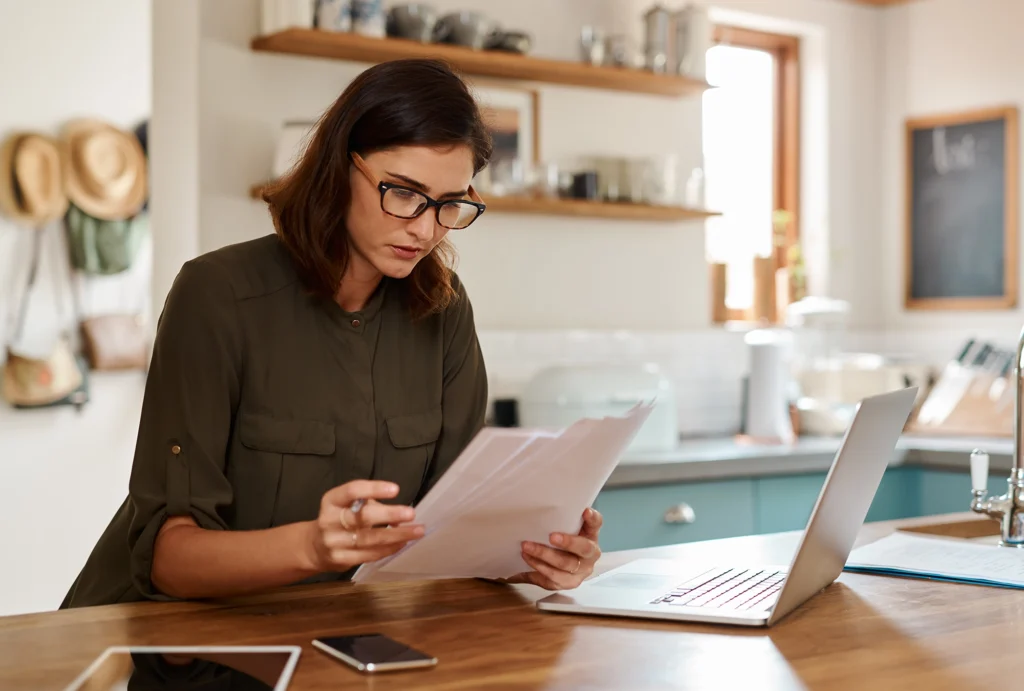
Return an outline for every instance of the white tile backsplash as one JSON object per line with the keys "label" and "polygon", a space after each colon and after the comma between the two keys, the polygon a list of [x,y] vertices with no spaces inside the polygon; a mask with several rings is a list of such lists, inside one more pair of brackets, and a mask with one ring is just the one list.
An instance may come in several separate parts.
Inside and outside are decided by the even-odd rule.
{"label": "white tile backsplash", "polygon": [[658,363],[670,377],[676,388],[681,433],[690,436],[706,434],[732,434],[739,428],[740,382],[746,368],[745,352],[742,334],[724,331],[655,332],[651,333],[612,331],[488,331],[479,332],[491,382],[491,398],[516,397],[531,377],[544,367],[568,364],[614,363],[619,364]]}
{"label": "white tile backsplash", "polygon": [[[531,377],[544,367],[568,364],[614,363],[619,364],[658,363],[675,383],[681,435],[687,436],[726,435],[738,432],[741,418],[742,380],[748,368],[748,355],[742,332],[723,329],[703,329],[674,332],[586,331],[577,330],[545,331],[480,330],[479,334],[489,374],[491,398],[517,397]],[[967,336],[961,331],[951,329],[940,331],[910,331],[906,332],[860,331],[847,333],[844,339],[846,350],[910,357],[937,365],[947,361]]]}

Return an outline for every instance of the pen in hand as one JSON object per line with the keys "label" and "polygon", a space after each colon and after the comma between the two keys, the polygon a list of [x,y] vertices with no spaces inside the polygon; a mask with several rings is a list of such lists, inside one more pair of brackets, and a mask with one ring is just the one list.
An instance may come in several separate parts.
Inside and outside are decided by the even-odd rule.
{"label": "pen in hand", "polygon": [[[367,504],[367,500],[360,498],[355,500],[350,504],[349,509],[354,516],[358,516],[361,510]],[[397,524],[389,524],[381,526],[387,528],[396,527],[401,524],[395,523]]]}

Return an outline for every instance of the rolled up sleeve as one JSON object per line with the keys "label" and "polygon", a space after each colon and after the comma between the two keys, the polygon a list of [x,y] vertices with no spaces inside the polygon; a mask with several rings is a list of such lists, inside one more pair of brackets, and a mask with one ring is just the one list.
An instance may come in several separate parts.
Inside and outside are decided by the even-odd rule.
{"label": "rolled up sleeve", "polygon": [[128,533],[132,583],[143,596],[152,599],[171,599],[155,590],[151,578],[155,539],[163,523],[170,516],[189,516],[205,529],[226,529],[224,511],[232,504],[233,492],[225,473],[227,450],[239,394],[242,357],[242,337],[237,302],[227,277],[216,263],[201,257],[185,264],[174,281],[160,317],[144,397],[129,491],[132,518]]}
{"label": "rolled up sleeve", "polygon": [[419,496],[420,500],[448,469],[485,423],[488,392],[488,385],[485,365],[475,326],[473,309],[464,285],[456,278],[455,285],[458,297],[445,316],[444,333],[445,343],[443,367],[442,414],[442,429],[426,479]]}

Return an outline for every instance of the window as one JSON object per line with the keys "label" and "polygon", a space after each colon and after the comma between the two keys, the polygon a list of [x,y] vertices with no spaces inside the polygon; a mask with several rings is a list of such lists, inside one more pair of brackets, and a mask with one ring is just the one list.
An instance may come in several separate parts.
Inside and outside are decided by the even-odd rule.
{"label": "window", "polygon": [[[707,256],[712,265],[712,313],[714,322],[778,320],[780,305],[797,296],[802,288],[800,266],[797,255],[799,184],[799,45],[798,38],[731,27],[717,26],[714,45],[707,53],[707,80],[716,87],[703,96],[703,145],[707,206],[723,213],[707,222]],[[787,269],[784,279],[776,286],[778,269]]]}

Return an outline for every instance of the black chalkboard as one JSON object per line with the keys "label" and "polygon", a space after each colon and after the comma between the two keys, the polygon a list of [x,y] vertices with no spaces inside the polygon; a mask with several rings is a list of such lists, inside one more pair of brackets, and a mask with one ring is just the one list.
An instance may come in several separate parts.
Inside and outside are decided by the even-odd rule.
{"label": "black chalkboard", "polygon": [[913,120],[907,122],[908,219],[907,236],[907,307],[948,309],[965,308],[985,309],[1015,306],[1017,289],[1017,242],[1018,148],[1016,108],[1002,108],[968,114]]}

